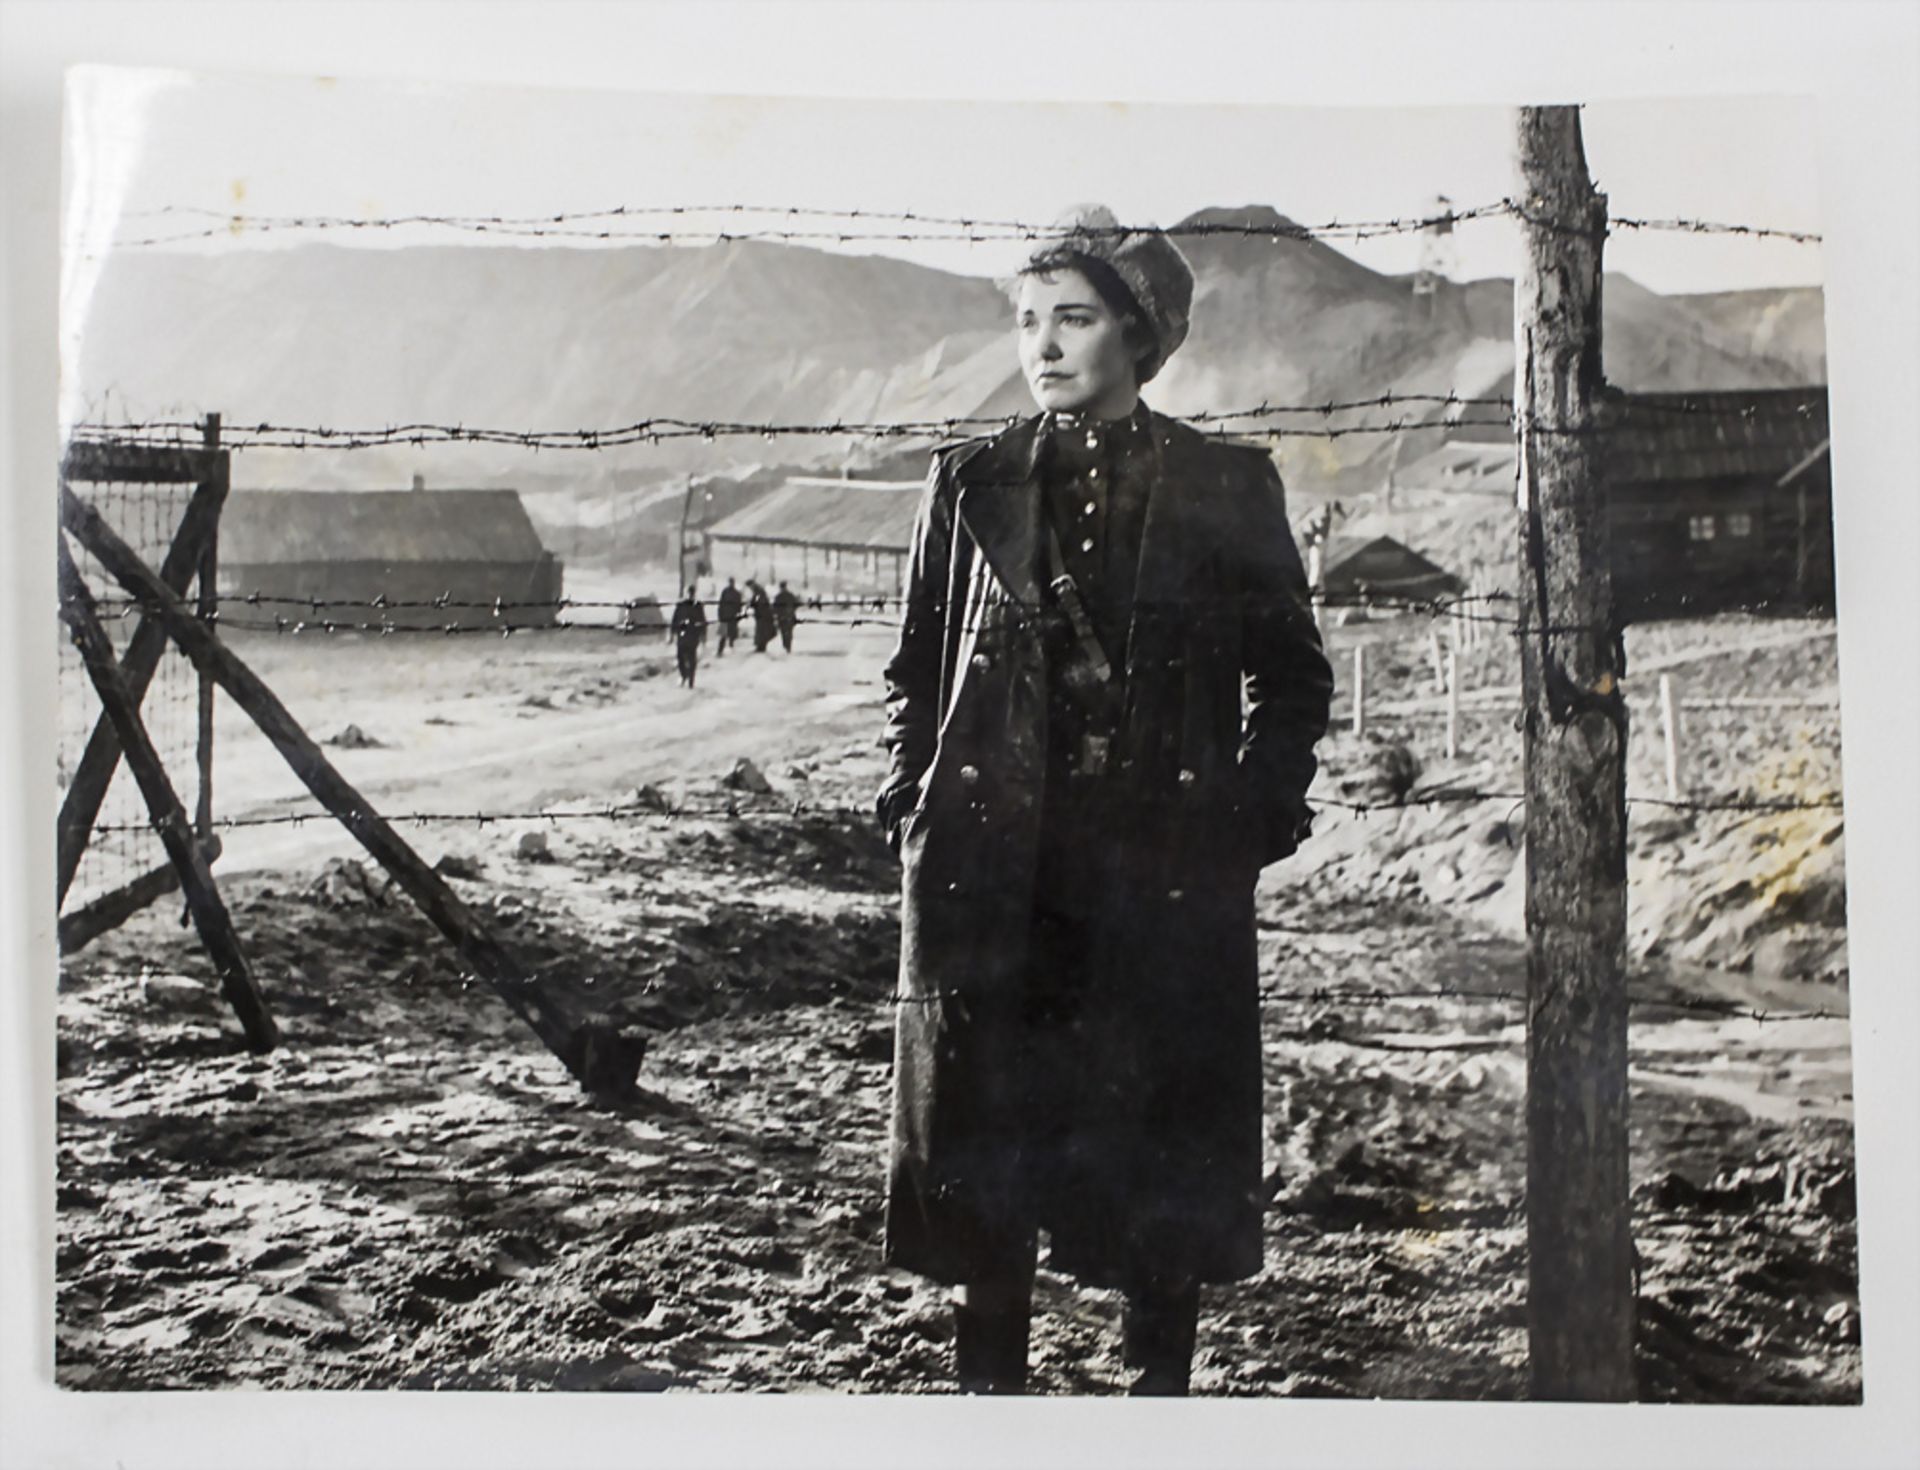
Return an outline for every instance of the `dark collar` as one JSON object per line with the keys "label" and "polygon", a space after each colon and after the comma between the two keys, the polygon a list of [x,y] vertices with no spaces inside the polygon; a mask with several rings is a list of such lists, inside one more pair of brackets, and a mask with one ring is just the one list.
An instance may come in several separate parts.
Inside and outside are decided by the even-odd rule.
{"label": "dark collar", "polygon": [[1128,414],[1116,419],[1101,419],[1091,414],[1066,411],[1049,411],[1040,415],[1042,431],[1049,434],[1068,434],[1088,432],[1105,436],[1114,441],[1123,443],[1132,438],[1145,436],[1151,433],[1152,412],[1143,400],[1137,400],[1135,408]]}
{"label": "dark collar", "polygon": [[[1044,413],[1020,419],[961,455],[953,470],[959,486],[1018,486],[1037,480],[1046,453],[1051,431],[1064,419],[1069,423],[1085,423],[1062,414]],[[1142,400],[1125,420],[1106,421],[1110,435],[1119,424],[1123,442],[1148,444],[1160,458],[1170,446],[1185,449],[1189,439],[1196,440],[1200,437],[1181,423],[1156,413]]]}
{"label": "dark collar", "polygon": [[1125,462],[1146,463],[1153,454],[1151,418],[1143,403],[1129,414],[1118,419],[1104,420],[1081,414],[1050,412],[1042,415],[1035,448],[1035,464],[1045,478],[1079,478],[1094,466],[1105,466],[1116,472]]}

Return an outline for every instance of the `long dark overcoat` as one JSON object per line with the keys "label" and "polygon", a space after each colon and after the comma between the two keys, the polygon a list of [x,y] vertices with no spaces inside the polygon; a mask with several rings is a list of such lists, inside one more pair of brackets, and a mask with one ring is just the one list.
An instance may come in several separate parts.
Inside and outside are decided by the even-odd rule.
{"label": "long dark overcoat", "polygon": [[[1126,701],[1117,753],[1138,812],[1126,914],[1096,939],[1093,967],[1102,980],[1086,1026],[1072,1033],[1089,1081],[1080,1095],[1045,1094],[1077,1115],[1077,1141],[1095,1167],[1052,1181],[1072,1219],[1050,1218],[1056,1262],[1095,1282],[1149,1264],[1158,1272],[1229,1281],[1261,1266],[1261,1076],[1253,890],[1259,867],[1294,850],[1333,690],[1275,468],[1265,452],[1213,442],[1176,420],[1149,415],[1154,459],[1125,665]],[[981,1278],[1030,1232],[1036,1069],[1062,1070],[1027,1044],[1023,1020],[1047,749],[1048,663],[1041,622],[1043,547],[1039,417],[936,453],[918,514],[898,645],[886,668],[892,770],[880,798],[904,865],[886,1259],[947,1283]]]}

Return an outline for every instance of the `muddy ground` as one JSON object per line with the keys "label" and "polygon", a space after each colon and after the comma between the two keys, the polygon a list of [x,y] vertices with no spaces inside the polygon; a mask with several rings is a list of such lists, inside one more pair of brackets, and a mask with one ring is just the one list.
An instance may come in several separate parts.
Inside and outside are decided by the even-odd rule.
{"label": "muddy ground", "polygon": [[[228,829],[217,875],[286,1039],[270,1056],[250,1057],[174,899],[65,960],[59,1018],[58,1379],[72,1388],[374,1387],[947,1392],[950,1317],[938,1288],[878,1265],[898,870],[862,815],[877,779],[881,635],[817,628],[791,657],[727,657],[681,691],[660,648],[590,633],[434,642],[260,638],[239,644],[317,737],[361,732],[331,754],[383,812],[582,811],[650,787],[701,815],[405,824],[402,832],[576,1009],[608,1010],[651,1033],[639,1101],[618,1109],[593,1104],[408,902],[326,821]],[[1514,1399],[1525,1391],[1524,953],[1516,919],[1520,818],[1510,801],[1326,813],[1302,856],[1267,872],[1260,891],[1272,1200],[1267,1269],[1253,1281],[1209,1290],[1194,1380],[1198,1394]],[[1860,1367],[1839,813],[1701,814],[1634,808],[1633,1161],[1642,1397],[1687,1402],[1858,1402]],[[1438,751],[1422,624],[1334,629],[1336,657],[1364,638],[1382,703],[1370,739],[1330,738],[1322,794],[1371,800],[1413,754],[1416,794],[1441,786],[1514,791],[1518,746],[1492,654],[1470,683],[1484,703],[1454,761]],[[1835,686],[1831,626],[1734,623],[1635,631],[1632,659],[1682,670],[1702,697],[1801,700]],[[1837,713],[1815,702],[1701,715],[1695,794],[1838,790]],[[1105,1394],[1121,1386],[1117,1299],[1043,1272],[1034,1351],[1036,1392]],[[223,710],[216,788],[223,816],[286,815],[309,804],[258,736]],[[775,787],[729,818],[722,777],[743,756]],[[1633,791],[1659,793],[1659,756],[1635,738]]]}

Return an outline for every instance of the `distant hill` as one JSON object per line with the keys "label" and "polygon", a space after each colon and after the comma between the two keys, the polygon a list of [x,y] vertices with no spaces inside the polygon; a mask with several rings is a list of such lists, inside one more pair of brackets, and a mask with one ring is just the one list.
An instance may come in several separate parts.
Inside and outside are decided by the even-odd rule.
{"label": "distant hill", "polygon": [[[1013,356],[1006,303],[993,283],[896,260],[750,241],[709,246],[554,249],[467,246],[380,250],[321,245],[220,255],[121,253],[106,263],[86,318],[79,382],[95,413],[111,419],[223,411],[231,424],[268,421],[369,428],[411,421],[551,429],[618,426],[645,417],[805,423],[1020,414],[1032,409]],[[1192,337],[1147,393],[1155,407],[1174,413],[1415,393],[1505,394],[1512,383],[1512,283],[1504,281],[1443,282],[1431,296],[1415,296],[1410,278],[1377,274],[1323,241],[1223,234],[1181,239],[1197,275]],[[735,506],[791,469],[910,473],[925,444],[785,436],[678,441],[614,451],[538,453],[473,445],[331,453],[250,451],[236,462],[237,484],[403,486],[416,471],[435,484],[514,485],[544,528],[611,526],[650,500],[649,521],[678,523],[681,499],[667,487],[689,473],[726,477],[733,488],[713,502]],[[1664,297],[1613,274],[1604,286],[1604,344],[1609,380],[1640,390],[1788,386],[1825,376],[1818,289]],[[1287,438],[1275,450],[1299,495],[1332,494],[1375,481],[1393,457],[1425,446],[1363,433],[1338,440]],[[1203,211],[1180,223],[1285,223],[1276,210],[1256,205]]]}
{"label": "distant hill", "polygon": [[[1609,383],[1636,392],[1702,391],[1804,386],[1825,382],[1823,347],[1805,348],[1805,315],[1810,307],[1814,333],[1821,331],[1820,290],[1735,292],[1722,296],[1660,295],[1621,273],[1607,273],[1602,286],[1602,349]],[[1503,344],[1495,375],[1466,390],[1480,396],[1511,396],[1513,384],[1511,348],[1513,282],[1498,279],[1473,282],[1459,289],[1464,308],[1485,342]],[[1766,329],[1765,322],[1784,296],[1795,297],[1794,339]],[[1499,437],[1491,431],[1468,437]]]}
{"label": "distant hill", "polygon": [[[115,256],[104,271],[85,323],[81,389],[112,417],[224,411],[232,423],[268,421],[358,427],[418,422],[555,429],[613,426],[646,417],[813,422],[965,413],[991,385],[972,386],[968,358],[1003,341],[1004,302],[992,284],[883,257],[853,257],[753,241],[699,248],[557,249],[438,247],[378,250],[319,245],[214,257],[161,252]],[[727,440],[663,444],[624,452],[521,455],[473,447],[357,452],[344,471],[339,456],[247,454],[242,471],[258,483],[404,483],[417,468],[435,483],[504,474],[600,487],[781,457],[845,453],[812,441]]]}
{"label": "distant hill", "polygon": [[1823,290],[1815,286],[1683,295],[1670,298],[1698,316],[1715,324],[1729,339],[1743,343],[1748,352],[1787,364],[1798,372],[1803,383],[1825,383],[1827,375]]}
{"label": "distant hill", "polygon": [[[1507,279],[1441,283],[1429,298],[1414,295],[1411,278],[1376,274],[1320,240],[1224,234],[1187,237],[1180,244],[1197,272],[1195,323],[1188,347],[1172,360],[1151,391],[1157,406],[1175,413],[1269,402],[1311,403],[1376,397],[1388,392],[1511,396],[1513,359],[1513,283]],[[1758,331],[1744,331],[1739,303],[1695,312],[1695,297],[1663,297],[1618,273],[1607,275],[1602,292],[1602,335],[1609,382],[1635,391],[1790,386],[1807,381],[1798,367],[1763,351]],[[1278,452],[1290,486],[1305,494],[1342,492],[1375,481],[1397,453],[1420,453],[1418,444],[1396,450],[1395,436],[1360,434],[1336,440],[1283,439]],[[1267,207],[1201,211],[1180,223],[1286,226],[1286,217]],[[1398,408],[1333,418],[1335,425],[1440,415]],[[1467,409],[1470,419],[1499,418],[1500,409]]]}

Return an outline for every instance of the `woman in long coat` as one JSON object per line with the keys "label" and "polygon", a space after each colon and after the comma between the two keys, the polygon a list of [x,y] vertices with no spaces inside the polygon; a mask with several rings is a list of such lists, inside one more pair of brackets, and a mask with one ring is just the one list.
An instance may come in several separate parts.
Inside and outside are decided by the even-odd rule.
{"label": "woman in long coat", "polygon": [[1165,234],[1122,230],[1104,209],[1077,210],[1013,283],[1021,364],[1042,413],[999,433],[937,452],[919,511],[898,645],[887,666],[891,768],[877,804],[904,868],[886,1259],[956,1287],[956,1369],[964,1390],[1023,1390],[1037,1234],[1049,1234],[1052,1267],[1126,1294],[1125,1350],[1140,1393],[1185,1392],[1201,1283],[1243,1279],[1261,1268],[1261,1075],[1253,889],[1260,866],[1290,854],[1307,830],[1306,796],[1333,689],[1274,465],[1264,452],[1219,443],[1146,408],[1137,394],[1186,335],[1193,277]]}

